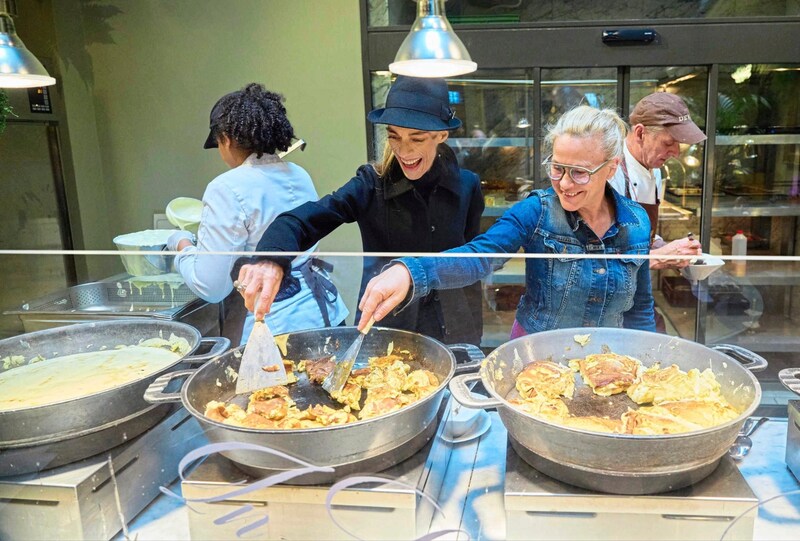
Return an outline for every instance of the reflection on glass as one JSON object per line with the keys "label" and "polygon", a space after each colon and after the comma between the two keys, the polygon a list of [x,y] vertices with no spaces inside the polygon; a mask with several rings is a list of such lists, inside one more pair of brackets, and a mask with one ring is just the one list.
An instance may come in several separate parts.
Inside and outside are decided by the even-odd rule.
{"label": "reflection on glass", "polygon": [[[679,155],[667,160],[661,168],[661,173],[659,218],[657,232],[666,242],[686,237],[691,231],[700,240],[700,209],[702,198],[702,167],[705,142],[694,145],[681,145]],[[656,92],[669,92],[680,96],[689,108],[692,119],[702,130],[705,126],[708,68],[699,66],[647,66],[630,68],[630,112],[641,98]],[[711,296],[703,283],[691,283],[676,270],[663,270],[654,275],[653,286],[656,308],[666,321],[668,329],[673,328],[678,335],[694,340],[698,301],[708,300]]]}
{"label": "reflection on glass", "polygon": [[[554,68],[556,69],[541,69],[542,78],[541,89],[542,96],[541,109],[543,126],[555,124],[559,117],[570,109],[583,104],[598,108],[616,108],[617,92],[617,68]],[[541,155],[545,156],[548,152],[543,141],[539,143]]]}
{"label": "reflection on glass", "polygon": [[[798,230],[800,211],[800,111],[800,65],[735,64],[722,66],[719,71],[714,182],[714,205],[712,210],[711,245],[724,255],[731,254],[733,235],[740,229],[746,237],[746,255],[773,256],[777,257],[798,255]],[[799,347],[796,330],[800,317],[800,270],[794,262],[748,261],[742,277],[726,270],[730,288],[738,292],[748,302],[738,301],[741,306],[729,304],[729,312],[710,311],[706,322],[708,340],[733,342],[782,360]],[[778,385],[773,376],[765,380],[764,385]]]}
{"label": "reflection on glass", "polygon": [[690,145],[683,159],[684,163],[689,167],[695,168],[699,166],[701,162],[697,156],[698,152],[698,145],[694,144],[695,145]]}
{"label": "reflection on glass", "polygon": [[[451,132],[447,142],[454,150],[461,166],[479,175],[489,214],[498,215],[520,197],[517,191],[522,187],[524,192],[531,187],[528,179],[532,178],[531,152],[534,129],[531,121],[533,114],[530,108],[532,82],[522,70],[482,70],[467,78],[448,79],[450,105],[455,111],[456,117],[462,120],[462,126]],[[392,78],[390,72],[373,72],[372,77],[372,108],[383,106]],[[384,127],[375,124],[373,128],[374,143],[371,155],[373,160],[380,159],[378,155],[384,147],[386,132]]]}
{"label": "reflection on glass", "polygon": [[613,68],[557,68],[557,69],[542,69],[542,101],[541,108],[544,125],[552,124],[566,111],[578,105],[584,104],[598,108],[615,108],[617,97],[617,70]]}
{"label": "reflection on glass", "polygon": [[521,70],[479,70],[472,77],[448,80],[452,106],[463,123],[462,127],[452,132],[447,142],[455,151],[461,166],[479,175],[489,214],[498,215],[519,198],[518,189],[526,185],[526,179],[532,178],[531,153],[534,129],[532,124],[531,97],[532,80]]}

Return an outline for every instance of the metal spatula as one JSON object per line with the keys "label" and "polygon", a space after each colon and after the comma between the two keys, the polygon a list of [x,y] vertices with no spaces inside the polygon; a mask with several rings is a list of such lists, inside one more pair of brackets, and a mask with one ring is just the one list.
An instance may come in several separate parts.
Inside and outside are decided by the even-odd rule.
{"label": "metal spatula", "polygon": [[240,365],[236,382],[236,394],[249,393],[266,387],[282,385],[288,382],[285,367],[280,353],[270,330],[263,320],[255,322],[252,332],[246,344]]}
{"label": "metal spatula", "polygon": [[366,335],[370,330],[375,321],[371,318],[353,343],[336,362],[334,368],[322,383],[322,387],[330,394],[341,392],[347,381],[357,357],[364,339]]}

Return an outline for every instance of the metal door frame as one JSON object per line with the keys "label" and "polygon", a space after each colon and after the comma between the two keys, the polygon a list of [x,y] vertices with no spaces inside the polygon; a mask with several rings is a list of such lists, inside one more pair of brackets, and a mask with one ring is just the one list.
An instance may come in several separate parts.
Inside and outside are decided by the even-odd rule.
{"label": "metal door frame", "polygon": [[[618,71],[617,107],[626,120],[630,105],[630,71],[631,67],[686,66],[705,66],[708,74],[705,133],[716,133],[717,87],[720,65],[740,63],[800,63],[800,17],[754,17],[723,19],[678,19],[658,21],[549,22],[545,24],[525,23],[510,25],[458,25],[456,31],[480,69],[526,69],[534,75],[534,130],[541,128],[541,69],[548,68],[616,67]],[[387,70],[410,27],[368,27],[368,1],[361,0],[362,49],[365,111],[371,110],[371,72]],[[704,154],[700,230],[704,251],[709,251],[712,217],[715,137],[708,137]],[[606,29],[655,29],[656,39],[649,44],[609,45],[603,43],[602,34]],[[705,344],[706,305],[698,299],[695,323],[695,340]],[[371,125],[365,121],[368,149],[374,144]],[[534,165],[541,161],[540,144],[534,144]]]}

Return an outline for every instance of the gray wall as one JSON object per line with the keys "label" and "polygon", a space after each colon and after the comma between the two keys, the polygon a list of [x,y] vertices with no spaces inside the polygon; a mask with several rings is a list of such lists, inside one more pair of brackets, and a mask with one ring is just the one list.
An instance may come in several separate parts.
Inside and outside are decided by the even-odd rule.
{"label": "gray wall", "polygon": [[[50,63],[66,105],[64,133],[71,175],[68,181],[78,219],[77,248],[112,249],[114,235],[152,227],[153,213],[163,212],[166,204],[176,196],[201,197],[208,182],[226,169],[215,150],[201,150],[207,131],[209,110],[218,97],[255,80],[282,94],[297,135],[309,142],[306,150],[289,158],[309,170],[321,196],[346,182],[367,158],[364,122],[359,8],[358,0],[167,0],[117,0],[111,1],[39,0],[19,3],[18,32],[32,50]],[[361,248],[356,226],[345,226],[326,239],[322,249],[356,251]],[[98,279],[120,270],[118,257],[89,257],[82,279]]]}

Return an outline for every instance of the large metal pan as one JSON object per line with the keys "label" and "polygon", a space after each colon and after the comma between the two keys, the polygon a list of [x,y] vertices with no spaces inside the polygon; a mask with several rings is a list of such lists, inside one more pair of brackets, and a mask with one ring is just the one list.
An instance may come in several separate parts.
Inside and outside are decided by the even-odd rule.
{"label": "large metal pan", "polygon": [[[578,328],[542,332],[519,338],[499,347],[488,356],[479,374],[454,377],[449,388],[456,400],[469,407],[496,407],[509,435],[512,445],[521,457],[538,470],[561,481],[592,490],[623,494],[647,494],[672,490],[693,484],[711,473],[737,437],[740,427],[759,405],[761,397],[760,385],[751,372],[766,369],[767,361],[743,348],[724,345],[708,347],[690,341],[661,334],[617,328]],[[720,384],[722,393],[729,402],[741,412],[736,419],[715,427],[690,433],[656,436],[606,434],[562,426],[529,415],[511,406],[507,399],[514,390],[516,376],[526,364],[536,360],[550,360],[566,364],[569,360],[608,351],[638,357],[647,367],[658,361],[662,366],[677,365],[683,370],[711,368]],[[636,405],[624,394],[609,398],[595,397],[576,375],[576,404],[568,407],[580,406],[582,414],[602,415],[616,408],[620,413]],[[479,378],[492,396],[489,400],[475,400],[466,390],[466,383]],[[591,334],[589,343],[582,347],[574,340],[575,334]]]}
{"label": "large metal pan", "polygon": [[131,319],[70,325],[21,335],[0,341],[0,358],[12,355],[20,355],[28,359],[39,355],[48,358],[135,344],[142,340],[157,337],[169,338],[171,334],[187,339],[191,350],[171,365],[158,372],[114,388],[66,401],[40,406],[0,412],[0,449],[25,447],[66,440],[73,436],[83,437],[95,431],[108,429],[110,423],[125,419],[134,419],[137,414],[151,407],[142,397],[149,384],[159,376],[178,367],[187,367],[189,362],[198,363],[208,360],[228,349],[231,342],[224,338],[208,338],[201,341],[214,346],[206,355],[190,357],[201,343],[200,333],[193,327],[179,322]]}
{"label": "large metal pan", "polygon": [[[353,472],[379,471],[410,457],[430,439],[443,393],[456,368],[453,351],[466,350],[475,361],[459,366],[459,371],[477,368],[483,355],[477,347],[469,345],[452,345],[448,347],[429,337],[406,331],[374,327],[364,342],[356,362],[356,367],[365,365],[369,357],[386,355],[390,343],[395,352],[409,351],[414,357],[411,367],[428,369],[437,375],[440,384],[434,393],[402,409],[383,416],[350,424],[313,429],[281,430],[250,429],[226,425],[203,416],[209,401],[233,401],[241,405],[246,404],[248,395],[235,395],[235,383],[230,376],[231,370],[238,370],[241,357],[240,350],[233,350],[195,370],[167,374],[157,379],[146,392],[145,399],[152,403],[181,401],[185,407],[200,423],[211,443],[240,442],[266,446],[318,466],[333,466],[335,473],[311,473],[289,480],[290,484],[310,484],[325,483]],[[359,335],[355,327],[337,327],[291,333],[287,337],[285,358],[296,361],[341,353]],[[295,468],[297,464],[274,455],[245,450],[235,450],[222,453],[246,472],[259,476]],[[304,374],[300,374],[300,380],[289,387],[291,397],[301,408],[318,403],[330,405],[334,404],[321,386],[310,384]],[[174,378],[186,378],[179,393],[163,393],[164,389]]]}

